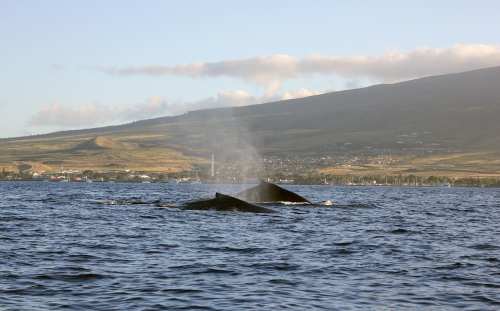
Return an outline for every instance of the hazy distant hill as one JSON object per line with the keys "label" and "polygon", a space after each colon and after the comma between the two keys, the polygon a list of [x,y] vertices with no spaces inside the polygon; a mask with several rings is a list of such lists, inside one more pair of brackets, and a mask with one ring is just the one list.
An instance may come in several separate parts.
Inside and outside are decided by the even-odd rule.
{"label": "hazy distant hill", "polygon": [[118,140],[122,143],[140,143],[142,148],[154,147],[176,150],[189,155],[205,155],[215,151],[221,153],[230,150],[244,150],[253,146],[261,152],[302,152],[334,150],[346,144],[358,148],[373,148],[380,146],[395,148],[417,143],[438,145],[458,149],[499,149],[500,145],[500,66],[461,73],[429,77],[393,84],[379,85],[358,89],[335,92],[309,97],[250,106],[193,111],[183,115],[139,121],[118,126],[59,132],[28,137],[7,139],[11,141],[70,137],[89,138],[100,136]]}

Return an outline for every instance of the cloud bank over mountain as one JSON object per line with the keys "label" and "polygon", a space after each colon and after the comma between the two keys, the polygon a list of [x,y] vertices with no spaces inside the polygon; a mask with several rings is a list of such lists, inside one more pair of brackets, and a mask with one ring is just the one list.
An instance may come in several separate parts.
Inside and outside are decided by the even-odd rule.
{"label": "cloud bank over mountain", "polygon": [[[299,98],[309,96],[322,94],[331,90],[322,91],[303,89],[286,92],[281,95],[274,95],[274,89],[270,89],[265,95],[259,96],[254,96],[241,90],[230,92],[219,92],[216,98],[212,97],[192,102],[186,102],[176,101],[169,104],[165,97],[155,95],[149,98],[145,102],[132,105],[128,105],[120,109],[116,107],[110,108],[97,102],[90,104],[78,106],[76,109],[72,107],[65,107],[59,102],[55,102],[45,107],[28,121],[28,125],[33,126],[59,126],[64,128],[77,127],[86,127],[95,125],[109,121],[131,121],[147,119],[168,115],[176,115],[186,113],[187,111],[212,108],[243,106],[282,100]],[[274,83],[275,87],[280,85]]]}
{"label": "cloud bank over mountain", "polygon": [[466,71],[500,65],[500,47],[480,44],[462,45],[458,44],[448,49],[424,47],[417,47],[405,53],[397,50],[389,50],[381,54],[348,57],[326,56],[314,54],[307,57],[301,58],[285,55],[260,56],[243,59],[234,59],[208,63],[202,62],[186,63],[171,67],[162,65],[142,66],[127,66],[122,68],[115,66],[93,66],[94,69],[112,75],[124,76],[137,75],[159,76],[166,75],[200,78],[219,77],[224,76],[267,85],[274,80],[291,79],[318,74],[327,75],[338,75],[344,77],[365,77],[382,82],[394,82],[426,76]]}
{"label": "cloud bank over mountain", "polygon": [[65,107],[59,102],[54,102],[44,108],[28,120],[28,125],[33,126],[46,126],[77,127],[91,126],[105,121],[120,120],[124,121],[146,119],[165,114],[168,109],[168,105],[165,98],[156,95],[149,98],[144,102],[133,105],[128,105],[120,109],[116,107],[110,108],[97,102],[91,104],[79,105],[76,109],[72,107]]}
{"label": "cloud bank over mountain", "polygon": [[[285,55],[260,56],[243,59],[233,59],[209,63],[204,62],[186,63],[171,67],[163,65],[114,67],[93,66],[92,69],[114,76],[131,76],[136,75],[159,76],[183,76],[197,78],[229,77],[242,80],[249,83],[266,85],[266,92],[262,95],[253,95],[242,90],[230,92],[219,92],[216,97],[207,98],[192,102],[173,101],[168,102],[165,97],[155,95],[140,103],[131,104],[121,108],[104,106],[97,102],[76,107],[64,107],[60,102],[54,102],[40,111],[27,122],[30,126],[87,127],[106,122],[139,120],[168,115],[182,114],[188,111],[211,108],[250,105],[322,94],[334,90],[311,90],[303,88],[295,91],[288,91],[280,95],[276,94],[285,79],[308,78],[314,75],[338,75],[346,80],[346,88],[358,87],[360,79],[368,79],[374,82],[392,83],[427,76],[460,72],[489,67],[500,66],[500,47],[496,46],[478,44],[464,45],[458,44],[448,49],[424,47],[417,47],[407,52],[389,50],[380,54],[348,57],[326,56],[315,54],[302,58]],[[60,65],[54,65],[54,70],[61,70]]]}

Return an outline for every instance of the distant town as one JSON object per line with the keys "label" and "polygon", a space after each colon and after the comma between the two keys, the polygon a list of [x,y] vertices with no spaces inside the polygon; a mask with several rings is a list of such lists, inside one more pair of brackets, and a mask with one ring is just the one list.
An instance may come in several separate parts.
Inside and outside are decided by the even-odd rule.
{"label": "distant town", "polygon": [[[405,158],[387,154],[369,155],[359,155],[355,156],[347,154],[343,156],[300,156],[296,155],[236,158],[213,165],[203,165],[191,170],[169,173],[159,172],[136,171],[124,169],[107,170],[103,171],[95,170],[81,170],[62,167],[56,170],[48,171],[39,171],[36,166],[26,165],[11,165],[7,168],[3,167],[0,180],[9,181],[17,180],[32,181],[65,182],[120,182],[145,183],[258,183],[260,179],[280,184],[317,185],[372,186],[431,186],[450,187],[454,186],[491,187],[500,187],[500,180],[495,178],[479,178],[479,176],[470,176],[466,178],[455,178],[444,176],[417,176],[408,172],[390,175],[382,174],[360,175],[335,173],[351,166],[368,167],[375,169],[403,162]],[[318,173],[323,170],[329,173]]]}

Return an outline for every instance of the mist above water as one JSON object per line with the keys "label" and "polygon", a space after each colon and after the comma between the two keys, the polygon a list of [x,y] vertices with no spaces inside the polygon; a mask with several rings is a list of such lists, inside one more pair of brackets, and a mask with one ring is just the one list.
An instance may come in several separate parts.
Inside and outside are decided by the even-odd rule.
{"label": "mist above water", "polygon": [[[211,115],[202,122],[203,126],[203,132],[197,133],[191,128],[192,124],[188,122],[179,124],[182,132],[190,133],[190,138],[189,146],[194,149],[201,150],[205,158],[211,160],[211,155],[214,154],[216,163],[226,163],[238,161],[241,168],[240,174],[247,179],[249,169],[252,160],[261,157],[255,146],[259,144],[260,138],[257,134],[250,131],[248,125],[243,122],[240,118],[234,118],[232,108],[227,109],[217,109],[213,111],[216,113]],[[216,112],[222,112],[218,116]]]}

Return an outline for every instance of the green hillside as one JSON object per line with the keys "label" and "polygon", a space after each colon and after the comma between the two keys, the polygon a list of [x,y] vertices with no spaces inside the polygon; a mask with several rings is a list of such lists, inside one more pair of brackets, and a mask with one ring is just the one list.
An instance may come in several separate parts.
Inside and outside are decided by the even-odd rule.
{"label": "green hillside", "polygon": [[[423,78],[394,84],[378,85],[360,89],[335,92],[304,98],[250,106],[193,111],[179,116],[150,119],[117,126],[81,130],[65,131],[42,135],[5,139],[0,142],[0,162],[6,164],[14,161],[46,164],[50,161],[89,168],[109,165],[119,167],[134,165],[139,168],[182,170],[201,163],[207,163],[212,153],[216,153],[219,161],[234,156],[258,153],[262,155],[279,154],[318,155],[369,152],[404,154],[418,154],[429,159],[438,154],[475,154],[475,159],[484,164],[493,163],[489,160],[500,148],[500,66],[462,73]],[[490,169],[497,171],[495,164]]]}

